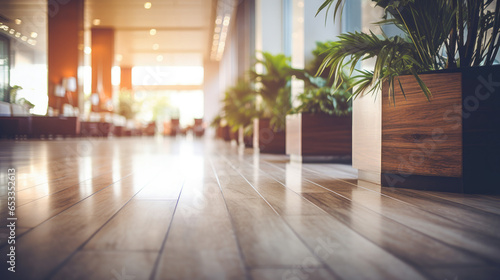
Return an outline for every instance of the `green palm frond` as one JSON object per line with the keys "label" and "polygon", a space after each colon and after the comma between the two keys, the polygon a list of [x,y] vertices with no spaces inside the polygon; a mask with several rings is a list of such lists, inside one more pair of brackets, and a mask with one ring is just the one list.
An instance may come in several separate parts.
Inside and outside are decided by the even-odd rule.
{"label": "green palm frond", "polygon": [[[413,75],[427,98],[431,99],[431,93],[419,76],[421,72],[425,71],[459,67],[468,67],[493,64],[500,48],[500,1],[486,0],[372,0],[380,7],[384,8],[384,18],[376,24],[383,25],[393,25],[400,29],[404,35],[388,38],[384,35],[378,37],[372,33],[367,34],[356,32],[339,35],[339,42],[335,42],[329,49],[318,74],[327,71],[339,79],[335,72],[348,67],[352,76],[358,62],[370,58],[376,58],[374,71],[365,71],[356,76],[354,97],[367,90],[372,93],[384,82],[388,82],[389,88],[389,98],[394,99],[395,78],[404,93],[397,76],[409,74]],[[341,13],[346,0],[325,0],[315,15],[326,9],[326,19],[331,8],[334,7],[334,19]]]}
{"label": "green palm frond", "polygon": [[[331,75],[342,72],[344,68],[349,68],[348,75],[352,76],[355,70],[354,66],[360,61],[372,58],[376,58],[373,72],[363,71],[360,76],[354,76],[355,79],[362,79],[358,82],[354,82],[355,88],[353,95],[355,97],[361,94],[366,90],[370,88],[373,90],[380,87],[381,83],[388,81],[392,85],[396,76],[429,70],[429,68],[425,68],[425,64],[415,58],[418,57],[412,43],[398,36],[389,38],[385,36],[378,36],[373,33],[367,34],[358,32],[341,34],[338,41],[328,50],[328,54],[317,73],[320,73],[329,67]],[[335,84],[340,84],[342,77],[341,75],[335,75]],[[389,94],[394,92],[391,87]],[[423,86],[423,90],[427,88]]]}

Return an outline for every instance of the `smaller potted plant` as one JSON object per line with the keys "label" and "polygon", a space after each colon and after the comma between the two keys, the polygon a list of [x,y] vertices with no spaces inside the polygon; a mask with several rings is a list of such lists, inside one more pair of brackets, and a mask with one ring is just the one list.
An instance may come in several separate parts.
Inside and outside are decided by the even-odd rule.
{"label": "smaller potted plant", "polygon": [[282,54],[274,55],[266,52],[262,52],[262,59],[258,59],[256,63],[264,68],[263,74],[254,70],[250,72],[252,78],[257,85],[257,95],[261,99],[260,108],[262,110],[259,118],[254,119],[254,141],[253,146],[261,152],[285,154],[285,139],[286,117],[287,112],[291,109],[290,84],[291,77],[294,72],[290,65],[290,59]]}
{"label": "smaller potted plant", "polygon": [[226,92],[224,97],[222,110],[230,128],[230,138],[241,144],[245,143],[244,138],[245,132],[252,134],[251,129],[248,129],[251,125],[254,118],[258,117],[259,113],[256,108],[255,100],[256,98],[255,92],[250,84],[244,80],[240,80],[234,87],[230,87]]}
{"label": "smaller potted plant", "polygon": [[291,160],[300,161],[350,161],[352,152],[352,107],[350,99],[351,93],[346,83],[337,88],[328,86],[320,87],[309,86],[302,94],[297,97],[301,105],[291,110],[286,119],[286,153],[291,156]]}
{"label": "smaller potted plant", "polygon": [[15,85],[10,88],[10,100],[13,114],[16,115],[28,116],[31,109],[35,107],[36,106],[25,98],[18,98],[17,94],[19,90],[23,89],[21,86]]}

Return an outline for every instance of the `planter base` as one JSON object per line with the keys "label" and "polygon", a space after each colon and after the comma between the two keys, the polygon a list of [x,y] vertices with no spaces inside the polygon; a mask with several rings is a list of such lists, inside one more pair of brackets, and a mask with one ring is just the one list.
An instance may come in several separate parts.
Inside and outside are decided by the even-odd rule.
{"label": "planter base", "polygon": [[352,163],[352,119],[350,116],[346,117],[339,117],[321,114],[299,113],[286,116],[286,153],[291,156],[292,160],[300,162],[329,162]]}
{"label": "planter base", "polygon": [[255,149],[256,147],[260,153],[285,154],[285,141],[286,135],[284,131],[280,132],[275,132],[270,128],[270,119],[254,119],[254,141],[253,145]]}
{"label": "planter base", "polygon": [[[397,174],[383,173],[381,176],[381,182],[383,186],[420,190],[431,191],[447,192],[464,193],[470,193],[470,190],[468,191],[464,188],[463,183],[461,178],[453,177],[428,176],[412,175],[408,175],[408,176]],[[496,191],[492,188],[489,193]],[[481,193],[485,193],[484,189]]]}
{"label": "planter base", "polygon": [[352,163],[352,159],[351,156],[304,156],[292,154],[290,154],[290,160],[294,162],[305,163],[344,163],[348,164]]}

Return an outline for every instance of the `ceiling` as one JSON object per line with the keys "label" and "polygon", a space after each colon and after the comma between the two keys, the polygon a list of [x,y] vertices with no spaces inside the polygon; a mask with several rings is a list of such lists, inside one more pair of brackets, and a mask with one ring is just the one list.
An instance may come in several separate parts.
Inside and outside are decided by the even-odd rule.
{"label": "ceiling", "polygon": [[[85,0],[85,29],[89,30],[93,27],[112,27],[115,31],[115,44],[116,64],[120,66],[134,66],[157,65],[171,66],[190,65],[201,65],[204,59],[208,58],[214,19],[215,15],[214,11],[216,0]],[[147,1],[151,2],[151,8],[146,10],[145,5]],[[150,29],[156,29],[156,35],[150,35]],[[96,18],[100,21],[99,26],[95,25]],[[86,40],[86,45],[90,45],[90,40]]]}
{"label": "ceiling", "polygon": [[[202,65],[204,58],[208,60],[215,19],[217,0],[84,0],[85,6],[84,13],[85,45],[90,48],[90,30],[94,27],[112,27],[115,31],[115,43],[116,65],[123,66],[185,66]],[[22,33],[18,39],[8,33],[16,42],[36,50],[40,58],[45,57],[47,42],[47,0],[0,0],[0,22]],[[32,32],[37,32],[36,45],[32,46],[20,40],[25,34],[29,40]],[[145,9],[144,4],[148,1],[152,4],[150,9]],[[22,20],[22,24],[17,24],[13,21],[18,18]],[[156,35],[150,35],[150,29],[156,29]],[[101,22],[98,26],[93,23],[97,18]]]}
{"label": "ceiling", "polygon": [[[45,1],[31,0],[0,0],[0,27],[6,26],[11,33],[1,29],[0,32],[5,34],[11,37],[17,48],[23,48],[34,49],[37,55],[37,59],[43,61],[46,57],[47,35],[47,6]],[[27,40],[21,40],[25,36]],[[19,32],[19,36],[15,35]],[[27,44],[29,40],[31,44]]]}

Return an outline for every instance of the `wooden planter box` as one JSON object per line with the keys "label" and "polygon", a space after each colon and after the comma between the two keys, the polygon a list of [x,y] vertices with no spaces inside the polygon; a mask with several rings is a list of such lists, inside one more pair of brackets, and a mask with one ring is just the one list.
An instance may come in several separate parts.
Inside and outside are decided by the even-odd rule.
{"label": "wooden planter box", "polygon": [[285,146],[285,140],[286,136],[285,131],[278,132],[274,132],[270,126],[270,119],[264,118],[259,119],[254,119],[254,130],[253,147],[258,149],[262,153],[285,154],[286,147]]}
{"label": "wooden planter box", "polygon": [[382,184],[386,186],[430,190],[475,193],[500,193],[500,163],[500,66],[467,69],[453,72],[449,71],[422,74],[421,77],[433,94],[432,102],[428,102],[413,76],[400,77],[407,99],[403,97],[398,86],[395,87],[396,106],[390,105],[387,96],[387,85],[383,85],[382,124]]}
{"label": "wooden planter box", "polygon": [[230,141],[231,139],[230,131],[230,127],[227,125],[223,126],[221,126],[221,135],[223,140],[226,141]]}
{"label": "wooden planter box", "polygon": [[352,154],[352,117],[339,117],[322,114],[318,114],[298,113],[300,114],[287,115],[286,124],[286,153],[291,156],[291,160],[306,161],[335,161],[350,162]]}

